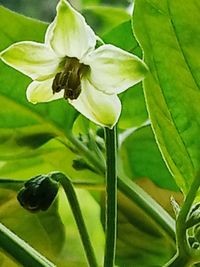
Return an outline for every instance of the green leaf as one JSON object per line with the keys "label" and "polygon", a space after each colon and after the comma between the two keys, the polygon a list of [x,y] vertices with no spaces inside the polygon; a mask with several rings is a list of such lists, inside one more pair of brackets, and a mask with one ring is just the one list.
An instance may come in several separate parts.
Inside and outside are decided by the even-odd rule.
{"label": "green leaf", "polygon": [[37,41],[41,41],[44,39],[44,35],[48,24],[40,21],[29,18],[11,11],[1,6],[0,9],[1,22],[0,27],[1,30],[0,33],[1,40],[0,45],[0,49],[2,50],[6,48],[10,45],[15,42],[28,40]]}
{"label": "green leaf", "polygon": [[[158,266],[162,266],[174,255],[175,251],[174,244],[170,243],[168,239],[161,233],[155,224],[137,205],[132,202],[123,194],[119,193],[118,198],[118,232],[116,257],[116,261],[119,266],[124,266],[128,267],[137,266],[143,266],[147,267]],[[160,193],[156,187],[156,191],[153,195],[157,196],[157,201],[161,203],[164,195],[165,197],[169,197],[170,193],[166,194],[163,189]],[[147,183],[148,188],[152,189],[152,183]]]}
{"label": "green leaf", "polygon": [[144,51],[145,61],[149,67],[149,73],[144,82],[144,86],[145,96],[153,128],[158,144],[167,164],[171,170],[178,185],[186,194],[199,167],[200,153],[200,137],[199,133],[200,119],[200,95],[199,91],[200,85],[200,77],[199,73],[200,63],[199,51],[200,35],[200,30],[199,26],[200,20],[200,8],[195,0],[187,2],[183,0],[178,1],[166,0],[136,0],[135,4],[133,20],[133,25],[135,33]]}
{"label": "green leaf", "polygon": [[[60,192],[59,212],[61,216],[63,222],[66,227],[66,231],[67,241],[61,253],[59,262],[63,267],[67,266],[72,267],[82,266],[80,267],[87,267],[88,265],[86,261],[77,227],[74,220],[73,216],[65,195],[63,192]],[[104,249],[104,233],[103,228],[100,221],[100,208],[99,204],[91,195],[91,193],[85,190],[76,190],[77,195],[79,202],[84,218],[91,240],[99,266],[102,266],[103,257]]]}
{"label": "green leaf", "polygon": [[40,174],[44,174],[53,171],[58,170],[65,173],[74,181],[80,184],[82,183],[82,187],[90,185],[95,188],[95,185],[103,182],[101,176],[91,171],[91,169],[76,170],[72,167],[73,161],[81,157],[77,155],[72,147],[68,147],[62,144],[59,139],[52,139],[44,145],[39,148],[29,152],[25,152],[18,155],[14,154],[8,157],[6,161],[0,161],[0,178],[6,178],[11,177],[20,180],[28,179],[33,176]]}
{"label": "green leaf", "polygon": [[142,88],[142,84],[140,83],[130,88],[126,91],[120,95],[120,97],[122,104],[122,111],[118,125],[120,129],[126,129],[140,126],[147,121],[148,117],[148,116],[145,104],[143,92]]}
{"label": "green leaf", "polygon": [[110,31],[111,29],[124,22],[130,20],[130,16],[126,10],[122,8],[105,5],[94,5],[94,2],[93,5],[89,5],[83,9],[83,14],[86,18],[90,26],[91,25],[92,26],[96,33],[101,35],[102,34]]}
{"label": "green leaf", "polygon": [[[70,267],[83,266],[87,267],[87,265],[78,230],[66,197],[61,189],[59,193],[59,199],[45,212],[31,213],[21,207],[16,199],[16,191],[11,189],[10,183],[7,183],[7,188],[5,183],[4,185],[4,189],[1,189],[0,202],[0,221],[9,228],[48,258],[52,260],[58,267],[65,267],[66,265]],[[95,220],[99,217],[100,212],[100,208],[98,204],[88,192],[84,190],[77,190],[77,194],[80,201],[81,208],[93,243],[98,261],[102,263],[104,246],[104,234],[100,220]],[[5,267],[10,266],[15,267],[20,266],[3,253],[0,253],[0,264]],[[15,184],[16,189],[20,189],[19,185]],[[61,214],[61,219],[59,215],[59,214]],[[93,222],[96,221],[95,225]]]}
{"label": "green leaf", "polygon": [[85,6],[97,4],[102,1],[98,0],[82,0],[83,7],[84,6]]}
{"label": "green leaf", "polygon": [[[57,211],[57,202],[54,203],[47,212],[36,213],[32,213],[28,212],[19,205],[16,198],[16,192],[9,189],[9,188],[1,190],[0,207],[0,220],[4,225],[10,229],[16,234],[48,258],[55,262],[57,261],[57,258],[65,242],[65,231],[62,223]],[[0,262],[2,261],[3,266],[18,266],[3,254],[0,254]],[[53,230],[56,229],[56,231]]]}
{"label": "green leaf", "polygon": [[[0,139],[0,160],[8,160],[22,156],[26,153],[30,153],[34,149],[36,149],[41,146],[47,142],[51,139],[56,137],[56,133],[52,131],[52,128],[48,127],[50,126],[44,124],[45,132],[40,125],[38,125],[22,127],[15,128],[14,126],[15,122],[13,122],[13,130],[12,128],[8,128],[4,129],[3,126],[0,131],[1,134]],[[11,126],[9,127],[12,127],[12,123]]]}
{"label": "green leaf", "polygon": [[178,189],[169,171],[166,166],[164,161],[158,148],[152,131],[150,126],[145,126],[134,131],[123,141],[120,150],[120,155],[122,162],[123,168],[128,176],[135,180],[145,177],[150,179],[157,185],[162,188],[168,189],[172,190],[177,191]]}
{"label": "green leaf", "polygon": [[121,48],[129,52],[135,53],[136,55],[140,57],[142,56],[142,52],[137,41],[134,36],[132,30],[131,25],[131,21],[129,20],[125,22],[124,22],[110,30],[108,33],[103,34],[103,36],[102,37],[105,43],[109,43]]}
{"label": "green leaf", "polygon": [[[125,129],[133,127],[139,126],[143,123],[148,119],[144,98],[141,82],[133,87],[130,88],[119,96],[122,102],[122,111],[118,125],[121,129]],[[142,57],[142,52],[137,41],[136,40],[133,34],[130,20],[119,25],[103,36],[104,43],[109,43],[117,46],[127,51],[137,55],[138,57]]]}

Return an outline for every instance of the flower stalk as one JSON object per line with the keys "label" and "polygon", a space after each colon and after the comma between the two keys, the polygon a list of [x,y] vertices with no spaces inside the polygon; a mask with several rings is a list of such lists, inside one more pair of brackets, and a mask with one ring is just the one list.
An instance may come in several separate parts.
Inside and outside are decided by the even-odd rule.
{"label": "flower stalk", "polygon": [[104,267],[113,267],[115,262],[116,239],[117,225],[117,166],[116,139],[116,126],[112,129],[105,128],[106,142],[106,161],[107,165],[106,174],[106,228],[105,226],[106,234],[105,254],[104,259]]}
{"label": "flower stalk", "polygon": [[63,174],[59,172],[55,172],[51,174],[51,178],[61,184],[64,190],[68,200],[74,217],[77,225],[78,229],[82,242],[86,255],[88,262],[90,267],[98,267],[97,261],[95,255],[89,236],[84,220],[79,204],[74,188],[70,179]]}

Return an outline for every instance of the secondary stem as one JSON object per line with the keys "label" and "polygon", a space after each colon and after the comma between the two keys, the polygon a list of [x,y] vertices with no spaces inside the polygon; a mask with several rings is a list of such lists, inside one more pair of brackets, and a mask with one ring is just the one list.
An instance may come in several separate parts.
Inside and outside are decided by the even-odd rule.
{"label": "secondary stem", "polygon": [[116,130],[115,128],[111,129],[106,128],[105,130],[106,138],[106,161],[107,165],[106,178],[106,241],[105,248],[104,267],[112,267],[114,266],[115,258],[116,240],[117,218],[117,177],[116,162],[117,158],[116,153]]}
{"label": "secondary stem", "polygon": [[95,167],[99,172],[104,174],[105,172],[105,167],[99,159],[99,158],[96,157],[94,153],[93,153],[81,142],[70,133],[67,133],[67,137],[72,144],[89,160]]}
{"label": "secondary stem", "polygon": [[[175,223],[171,216],[154,200],[140,187],[128,178],[124,177],[123,178],[120,173],[118,177],[118,189],[123,193],[131,200],[135,203],[137,203],[139,207],[146,212],[146,214],[150,216],[170,239],[173,243],[175,239]],[[99,170],[101,174],[105,174],[105,166],[100,162],[102,161],[97,160],[94,154],[76,138],[71,134],[67,134],[68,138],[74,146],[78,149],[80,153],[84,156]]]}
{"label": "secondary stem", "polygon": [[177,254],[163,267],[188,267],[190,266],[190,262],[187,257],[182,256],[184,257],[182,257],[178,254]]}
{"label": "secondary stem", "polygon": [[79,232],[83,245],[90,267],[97,267],[98,265],[95,256],[93,248],[91,244],[90,240],[85,223],[82,214],[77,197],[73,186],[70,180],[64,174],[60,173],[56,173],[54,174],[56,175],[52,174],[52,178],[60,182],[63,187],[67,197],[75,219]]}
{"label": "secondary stem", "polygon": [[175,240],[175,222],[173,218],[147,193],[139,186],[135,183],[126,177],[124,176],[119,178],[118,179],[118,186],[119,190],[142,209],[148,216],[154,220],[164,235],[168,237],[172,244],[174,244]]}
{"label": "secondary stem", "polygon": [[15,258],[18,262],[24,266],[35,267],[55,267],[55,265],[49,261],[35,250],[31,247],[25,242],[13,233],[7,228],[2,224],[0,222],[0,248],[4,249],[4,250]]}
{"label": "secondary stem", "polygon": [[187,229],[186,224],[188,213],[189,213],[196,196],[198,190],[200,186],[199,172],[198,172],[191,186],[183,204],[178,215],[176,223],[176,237],[177,253],[175,257],[166,264],[167,267],[176,267],[180,266],[185,267],[190,266],[190,264],[194,261],[199,262],[200,257],[199,252],[192,249],[188,243],[187,238]]}
{"label": "secondary stem", "polygon": [[199,171],[192,184],[184,202],[180,211],[178,215],[176,226],[177,244],[178,251],[182,254],[184,254],[188,248],[187,238],[186,231],[186,223],[187,217],[195,198],[198,190],[200,186],[200,182]]}

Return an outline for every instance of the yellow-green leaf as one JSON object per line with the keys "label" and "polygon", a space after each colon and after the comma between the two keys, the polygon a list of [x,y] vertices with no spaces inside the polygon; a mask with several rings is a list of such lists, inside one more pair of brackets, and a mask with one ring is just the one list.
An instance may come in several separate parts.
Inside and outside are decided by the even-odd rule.
{"label": "yellow-green leaf", "polygon": [[188,1],[182,0],[178,1],[170,0],[136,0],[133,17],[133,25],[134,31],[144,51],[144,55],[145,61],[149,67],[150,71],[144,82],[144,91],[148,109],[153,128],[160,150],[178,185],[186,194],[199,167],[200,161],[200,137],[199,133],[200,125],[200,77],[199,73],[200,65],[199,49],[200,37],[200,7],[195,0]]}

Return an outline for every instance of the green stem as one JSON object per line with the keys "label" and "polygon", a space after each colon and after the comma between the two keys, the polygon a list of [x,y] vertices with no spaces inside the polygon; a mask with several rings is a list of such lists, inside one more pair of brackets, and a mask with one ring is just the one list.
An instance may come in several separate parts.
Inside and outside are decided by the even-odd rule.
{"label": "green stem", "polygon": [[87,258],[90,267],[97,267],[98,265],[95,256],[93,248],[91,244],[89,236],[82,214],[77,197],[73,186],[71,181],[64,174],[60,173],[53,173],[51,178],[59,182],[60,182],[63,187],[67,197],[75,219],[79,232],[82,242]]}
{"label": "green stem", "polygon": [[177,248],[179,253],[184,254],[188,252],[189,246],[187,241],[187,237],[186,230],[187,232],[186,225],[187,217],[195,198],[198,190],[200,186],[200,181],[199,172],[198,172],[191,186],[184,202],[178,215],[176,225],[176,230],[177,244]]}
{"label": "green stem", "polygon": [[186,256],[182,256],[182,257],[178,254],[177,254],[163,267],[187,267],[191,266],[191,262],[189,260]]}
{"label": "green stem", "polygon": [[171,259],[167,265],[166,263],[166,267],[176,267],[180,266],[185,267],[189,266],[194,262],[199,262],[200,255],[199,254],[198,250],[192,249],[188,243],[187,238],[187,223],[186,225],[188,215],[190,211],[200,185],[199,173],[198,173],[195,178],[191,186],[183,204],[178,214],[177,220],[176,223],[176,237],[177,253],[174,258]]}
{"label": "green stem", "polygon": [[[129,199],[138,204],[138,205],[145,213],[151,217],[169,238],[173,243],[175,239],[175,223],[171,216],[155,201],[141,188],[131,180],[125,177],[120,174],[118,178],[118,189],[129,198]],[[105,173],[105,167],[100,161],[96,159],[95,155],[76,138],[72,135],[69,136],[71,137],[67,136],[71,142],[75,146],[76,146],[80,153],[83,155],[103,174]]]}
{"label": "green stem", "polygon": [[3,178],[1,178],[0,181],[0,188],[3,188],[16,191],[20,189],[23,185],[24,184],[24,180],[18,180]]}
{"label": "green stem", "polygon": [[33,267],[55,267],[55,265],[49,261],[30,246],[25,242],[17,236],[2,224],[0,222],[0,247],[8,253],[21,264],[24,266]]}
{"label": "green stem", "polygon": [[113,267],[115,262],[116,237],[117,221],[117,176],[116,163],[117,159],[116,152],[116,132],[115,128],[111,129],[105,128],[106,140],[106,161],[107,165],[106,178],[106,228],[105,226],[106,232],[105,257],[104,258],[104,267]]}

